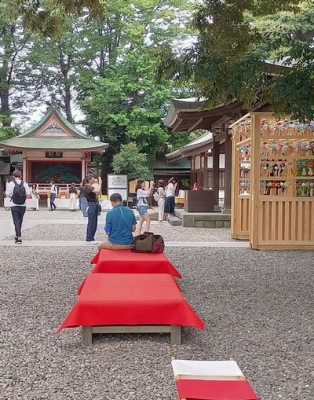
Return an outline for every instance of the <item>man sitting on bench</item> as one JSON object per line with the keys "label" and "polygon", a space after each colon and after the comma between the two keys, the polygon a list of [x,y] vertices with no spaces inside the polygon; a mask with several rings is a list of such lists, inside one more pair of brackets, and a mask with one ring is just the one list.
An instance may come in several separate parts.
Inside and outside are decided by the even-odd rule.
{"label": "man sitting on bench", "polygon": [[113,209],[108,212],[106,217],[106,221],[104,229],[107,236],[108,236],[108,240],[99,244],[98,249],[121,250],[132,249],[133,237],[132,232],[134,232],[136,228],[136,219],[133,211],[124,206],[123,204],[121,195],[119,193],[115,193],[110,196],[110,201]]}

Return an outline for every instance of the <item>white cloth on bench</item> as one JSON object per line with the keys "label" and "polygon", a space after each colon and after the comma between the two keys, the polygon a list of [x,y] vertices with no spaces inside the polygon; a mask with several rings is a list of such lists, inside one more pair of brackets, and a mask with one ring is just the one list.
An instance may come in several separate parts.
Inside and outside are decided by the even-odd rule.
{"label": "white cloth on bench", "polygon": [[212,379],[219,376],[221,380],[224,377],[228,378],[232,377],[240,379],[245,379],[243,374],[236,361],[202,361],[180,360],[173,360],[171,363],[175,377],[195,378],[203,379],[207,378]]}

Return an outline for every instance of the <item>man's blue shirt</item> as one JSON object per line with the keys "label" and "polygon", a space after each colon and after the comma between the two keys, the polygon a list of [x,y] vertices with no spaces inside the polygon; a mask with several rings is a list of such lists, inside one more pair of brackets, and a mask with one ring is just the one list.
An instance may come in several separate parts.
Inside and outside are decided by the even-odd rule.
{"label": "man's blue shirt", "polygon": [[133,211],[127,208],[123,204],[119,204],[108,212],[106,216],[106,223],[104,228],[106,233],[111,233],[108,239],[110,243],[114,244],[118,244],[125,245],[132,244],[133,239],[132,230],[132,226],[136,224],[136,219]]}

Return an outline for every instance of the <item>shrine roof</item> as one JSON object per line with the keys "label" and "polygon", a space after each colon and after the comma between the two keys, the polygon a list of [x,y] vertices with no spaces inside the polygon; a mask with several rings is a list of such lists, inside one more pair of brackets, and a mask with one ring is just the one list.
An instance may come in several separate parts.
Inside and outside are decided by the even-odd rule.
{"label": "shrine roof", "polygon": [[163,156],[152,162],[152,166],[153,170],[176,170],[189,171],[191,167],[191,161],[187,159],[180,159],[170,163],[169,162],[166,157],[167,156]]}
{"label": "shrine roof", "polygon": [[74,136],[78,137],[87,138],[88,140],[88,136],[77,128],[76,126],[65,118],[60,111],[56,106],[52,105],[53,106],[49,107],[46,113],[42,118],[42,119],[28,129],[23,133],[17,136],[22,137],[29,137],[33,136],[39,132],[40,132],[42,127],[54,117],[61,122],[61,124],[65,126]]}
{"label": "shrine roof", "polygon": [[77,150],[98,151],[106,149],[109,145],[92,139],[86,138],[58,138],[58,141],[54,138],[26,137],[18,136],[13,138],[5,140],[0,142],[0,147],[8,148],[13,150],[24,149],[34,149],[57,150]]}
{"label": "shrine roof", "polygon": [[20,151],[24,149],[66,150],[75,150],[98,151],[105,150],[108,146],[108,144],[94,140],[81,131],[73,124],[66,119],[56,107],[52,105],[40,121],[34,125],[25,132],[17,136],[0,142],[0,147],[6,149]]}
{"label": "shrine roof", "polygon": [[187,99],[172,99],[167,116],[162,120],[164,124],[169,132],[182,132],[186,131],[191,132],[197,129],[212,129],[212,125],[214,124],[222,118],[228,116],[232,116],[238,113],[242,110],[242,102],[236,100],[229,104],[225,105],[220,105],[211,109],[206,108],[206,102],[204,99],[191,98]]}
{"label": "shrine roof", "polygon": [[206,132],[204,134],[178,149],[170,153],[166,154],[166,156],[169,162],[172,162],[181,158],[188,157],[190,152],[206,145],[210,145],[213,141],[213,133],[211,132]]}

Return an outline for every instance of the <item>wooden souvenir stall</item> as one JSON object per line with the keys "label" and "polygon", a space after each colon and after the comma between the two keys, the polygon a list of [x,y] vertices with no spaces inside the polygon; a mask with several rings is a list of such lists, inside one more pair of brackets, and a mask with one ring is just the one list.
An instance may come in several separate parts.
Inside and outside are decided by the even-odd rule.
{"label": "wooden souvenir stall", "polygon": [[230,126],[233,132],[232,143],[232,172],[231,213],[231,237],[238,239],[249,239],[250,210],[251,204],[250,183],[251,161],[251,138],[249,126],[247,125],[249,116],[249,113]]}
{"label": "wooden souvenir stall", "polygon": [[232,238],[249,238],[251,247],[255,249],[314,249],[314,122],[304,123],[288,118],[277,119],[269,112],[251,112],[230,126],[233,132],[233,185],[232,208]]}

